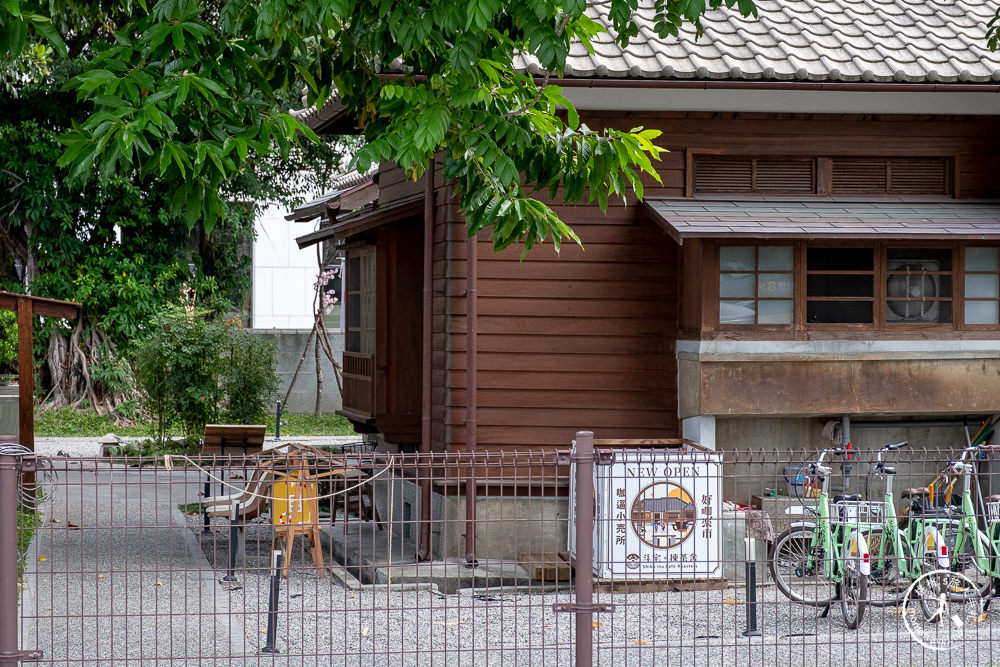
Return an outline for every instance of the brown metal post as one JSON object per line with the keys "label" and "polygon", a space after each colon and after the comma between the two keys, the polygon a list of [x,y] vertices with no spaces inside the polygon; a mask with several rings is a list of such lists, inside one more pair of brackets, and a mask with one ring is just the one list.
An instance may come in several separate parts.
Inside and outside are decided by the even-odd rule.
{"label": "brown metal post", "polygon": [[0,455],[0,667],[16,667],[20,661],[15,657],[18,650],[18,596],[17,509],[19,500],[18,495],[18,458]]}
{"label": "brown metal post", "polygon": [[[466,391],[466,452],[474,456],[477,449],[477,390],[478,354],[477,335],[478,313],[478,259],[477,236],[473,235],[467,238],[467,288],[466,292],[467,312]],[[470,564],[476,564],[476,477],[474,457],[470,456],[470,464],[467,469],[465,489],[466,503],[466,561]]]}
{"label": "brown metal post", "polygon": [[[432,385],[431,379],[432,365],[432,324],[433,236],[435,193],[434,176],[436,160],[432,159],[425,175],[424,210],[422,316],[422,353],[421,364],[422,368],[421,409],[421,453],[428,454],[431,450],[432,425],[431,420],[432,403],[431,399]],[[422,561],[428,558],[430,551],[431,489],[430,468],[421,472],[420,484],[421,492],[421,515],[417,559]]]}
{"label": "brown metal post", "polygon": [[593,551],[594,495],[593,473],[594,465],[593,432],[581,431],[576,434],[575,498],[576,548],[575,588],[575,602],[578,610],[576,614],[576,667],[591,667],[593,660],[593,612],[589,610],[593,603]]}

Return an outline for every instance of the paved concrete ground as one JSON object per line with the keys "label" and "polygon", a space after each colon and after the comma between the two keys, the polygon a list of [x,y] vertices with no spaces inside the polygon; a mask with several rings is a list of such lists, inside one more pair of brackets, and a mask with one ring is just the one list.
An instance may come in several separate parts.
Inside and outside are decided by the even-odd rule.
{"label": "paved concrete ground", "polygon": [[[50,456],[57,456],[62,452],[72,457],[95,457],[101,455],[102,447],[97,437],[35,437],[35,450],[39,455]],[[291,442],[299,442],[317,447],[322,446],[339,447],[355,445],[361,443],[363,437],[359,435],[350,436],[285,436],[279,441],[269,436],[265,441],[265,449]],[[123,438],[123,442],[138,442],[146,438]]]}
{"label": "paved concrete ground", "polygon": [[[282,584],[276,640],[279,656],[262,655],[268,616],[270,527],[263,523],[249,525],[236,582],[220,582],[228,564],[229,532],[225,522],[217,520],[204,535],[198,516],[186,516],[180,508],[197,500],[202,477],[190,471],[130,468],[58,458],[58,481],[49,487],[53,500],[41,510],[42,524],[26,556],[21,608],[21,646],[45,650],[45,665],[91,665],[569,665],[573,664],[573,615],[553,611],[552,604],[573,601],[568,584],[554,592],[537,585],[526,590],[513,586],[483,587],[493,582],[486,575],[474,586],[463,563],[407,564],[412,545],[394,536],[392,581],[406,581],[405,590],[380,584],[366,586],[351,574],[360,568],[335,566],[321,578],[301,539],[292,554],[292,573]],[[615,612],[595,616],[595,665],[830,665],[983,665],[1000,662],[1000,614],[994,609],[984,622],[951,630],[952,650],[942,652],[925,651],[908,636],[902,616],[893,609],[872,611],[858,632],[846,631],[838,609],[821,619],[815,609],[792,606],[771,586],[760,588],[760,638],[744,638],[746,603],[742,590],[597,596],[597,601],[617,605]],[[344,545],[374,545],[388,535],[353,521]],[[444,589],[418,582],[435,577],[465,580],[469,587]],[[336,526],[326,533],[334,542],[323,544],[327,563],[338,539]],[[493,581],[518,582],[517,576]]]}

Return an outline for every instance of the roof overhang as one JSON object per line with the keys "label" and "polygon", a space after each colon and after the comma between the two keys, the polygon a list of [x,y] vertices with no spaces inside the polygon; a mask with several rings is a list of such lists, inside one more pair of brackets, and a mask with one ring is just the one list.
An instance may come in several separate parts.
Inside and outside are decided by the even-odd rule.
{"label": "roof overhang", "polygon": [[734,199],[674,198],[646,198],[644,205],[658,225],[679,244],[690,238],[755,239],[791,238],[826,239],[995,240],[1000,240],[1000,201],[934,201],[891,198],[860,200],[856,198],[819,198],[806,200],[776,197]]}
{"label": "roof overhang", "polygon": [[398,220],[423,213],[424,195],[420,193],[397,201],[390,205],[363,209],[350,214],[339,220],[334,224],[295,239],[300,250],[329,239],[346,239],[361,233]]}
{"label": "roof overhang", "polygon": [[357,178],[355,183],[302,205],[284,217],[287,221],[304,222],[320,217],[335,216],[338,211],[350,211],[373,202],[378,198],[378,188],[373,179],[369,174],[362,179]]}

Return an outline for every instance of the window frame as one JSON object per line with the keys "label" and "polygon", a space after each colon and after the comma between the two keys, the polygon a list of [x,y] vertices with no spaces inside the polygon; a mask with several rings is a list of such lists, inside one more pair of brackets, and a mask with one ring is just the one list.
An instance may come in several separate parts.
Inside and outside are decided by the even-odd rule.
{"label": "window frame", "polygon": [[[971,331],[999,331],[1000,324],[965,324],[965,250],[972,247],[1000,248],[1000,242],[987,242],[853,239],[849,240],[825,239],[816,240],[796,239],[732,239],[714,239],[710,256],[713,260],[710,287],[705,294],[710,303],[705,303],[713,330],[721,332],[837,332],[858,331],[884,334],[898,332],[915,333],[924,332],[933,333]],[[793,322],[789,324],[724,324],[720,322],[720,302],[721,250],[723,246],[730,247],[793,246]],[[871,248],[874,254],[873,287],[873,323],[810,323],[806,321],[807,279],[806,253],[808,249],[817,247],[840,248]],[[951,276],[951,323],[894,323],[886,320],[887,300],[888,250],[902,248],[951,250],[951,270],[939,272]]]}

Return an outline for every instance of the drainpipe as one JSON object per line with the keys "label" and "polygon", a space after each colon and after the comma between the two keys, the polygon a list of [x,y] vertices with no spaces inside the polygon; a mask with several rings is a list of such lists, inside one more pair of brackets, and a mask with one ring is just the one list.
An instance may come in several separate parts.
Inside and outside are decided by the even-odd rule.
{"label": "drainpipe", "polygon": [[842,437],[846,451],[842,466],[844,481],[844,492],[848,491],[850,484],[850,477],[853,465],[852,460],[851,425],[851,419],[850,415],[844,414],[841,421],[842,429]]}
{"label": "drainpipe", "polygon": [[466,501],[466,562],[471,565],[476,565],[476,478],[474,457],[477,447],[477,385],[478,357],[477,352],[478,298],[478,262],[477,235],[473,234],[467,238],[467,290],[466,294],[467,312],[466,389],[466,451],[469,455],[470,464],[467,468],[465,491]]}
{"label": "drainpipe", "polygon": [[431,468],[428,455],[431,451],[431,416],[432,404],[431,397],[432,321],[432,278],[434,210],[435,198],[434,175],[436,159],[432,158],[425,174],[423,258],[422,325],[422,333],[421,438],[422,465],[417,465],[420,472],[421,502],[421,514],[419,543],[417,555],[418,561],[427,560],[430,551],[431,491]]}

